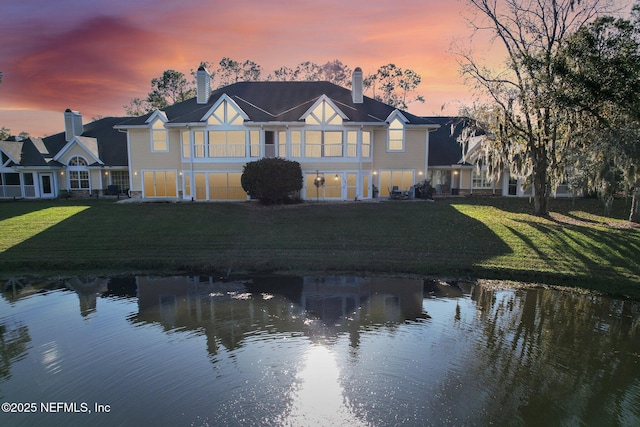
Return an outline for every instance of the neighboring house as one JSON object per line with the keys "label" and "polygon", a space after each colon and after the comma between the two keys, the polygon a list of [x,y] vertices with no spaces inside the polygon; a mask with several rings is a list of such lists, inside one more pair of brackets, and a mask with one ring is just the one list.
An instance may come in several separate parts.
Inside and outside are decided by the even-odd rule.
{"label": "neighboring house", "polygon": [[78,197],[87,197],[104,193],[112,185],[117,185],[120,192],[125,192],[129,187],[129,180],[126,134],[114,129],[114,125],[123,121],[126,117],[112,117],[100,119],[86,125],[82,124],[82,117],[79,113],[68,109],[64,114],[65,131],[45,138],[13,138],[0,142],[0,198],[54,198],[63,193]]}

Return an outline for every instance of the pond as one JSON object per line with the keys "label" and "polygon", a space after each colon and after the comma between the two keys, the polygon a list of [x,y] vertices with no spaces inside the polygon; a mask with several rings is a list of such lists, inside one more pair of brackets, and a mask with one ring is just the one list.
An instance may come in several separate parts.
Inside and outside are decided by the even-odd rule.
{"label": "pond", "polygon": [[227,282],[210,277],[127,277],[123,278],[72,278],[36,282],[18,278],[1,282],[0,323],[0,426],[97,425],[230,426],[261,425],[284,426],[601,425],[640,425],[640,303],[542,288],[506,289],[463,282],[456,283],[390,278],[332,277],[260,277]]}

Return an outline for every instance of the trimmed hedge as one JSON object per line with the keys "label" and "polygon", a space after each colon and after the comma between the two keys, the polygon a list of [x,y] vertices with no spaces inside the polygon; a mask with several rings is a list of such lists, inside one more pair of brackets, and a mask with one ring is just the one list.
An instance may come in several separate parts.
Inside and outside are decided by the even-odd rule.
{"label": "trimmed hedge", "polygon": [[252,198],[257,198],[262,204],[273,204],[289,202],[294,198],[293,195],[302,189],[303,182],[301,166],[298,162],[286,160],[281,158],[264,158],[257,161],[247,163],[244,167],[241,179],[241,184],[243,188]]}

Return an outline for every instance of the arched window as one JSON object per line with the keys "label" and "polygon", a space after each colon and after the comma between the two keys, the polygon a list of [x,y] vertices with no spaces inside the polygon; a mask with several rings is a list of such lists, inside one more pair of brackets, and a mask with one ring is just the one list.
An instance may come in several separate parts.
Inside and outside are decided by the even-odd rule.
{"label": "arched window", "polygon": [[87,168],[87,161],[83,158],[79,156],[74,156],[69,160],[68,165],[68,171],[69,189],[90,189],[89,178],[89,172]]}

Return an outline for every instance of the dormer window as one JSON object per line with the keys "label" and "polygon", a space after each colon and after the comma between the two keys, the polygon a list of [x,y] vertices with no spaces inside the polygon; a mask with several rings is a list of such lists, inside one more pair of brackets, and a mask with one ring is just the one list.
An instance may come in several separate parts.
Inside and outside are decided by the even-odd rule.
{"label": "dormer window", "polygon": [[394,151],[404,151],[404,125],[397,117],[389,124],[388,135],[387,151],[391,152]]}
{"label": "dormer window", "polygon": [[162,121],[157,119],[152,125],[151,134],[152,152],[167,152],[169,151],[167,139],[167,132]]}

